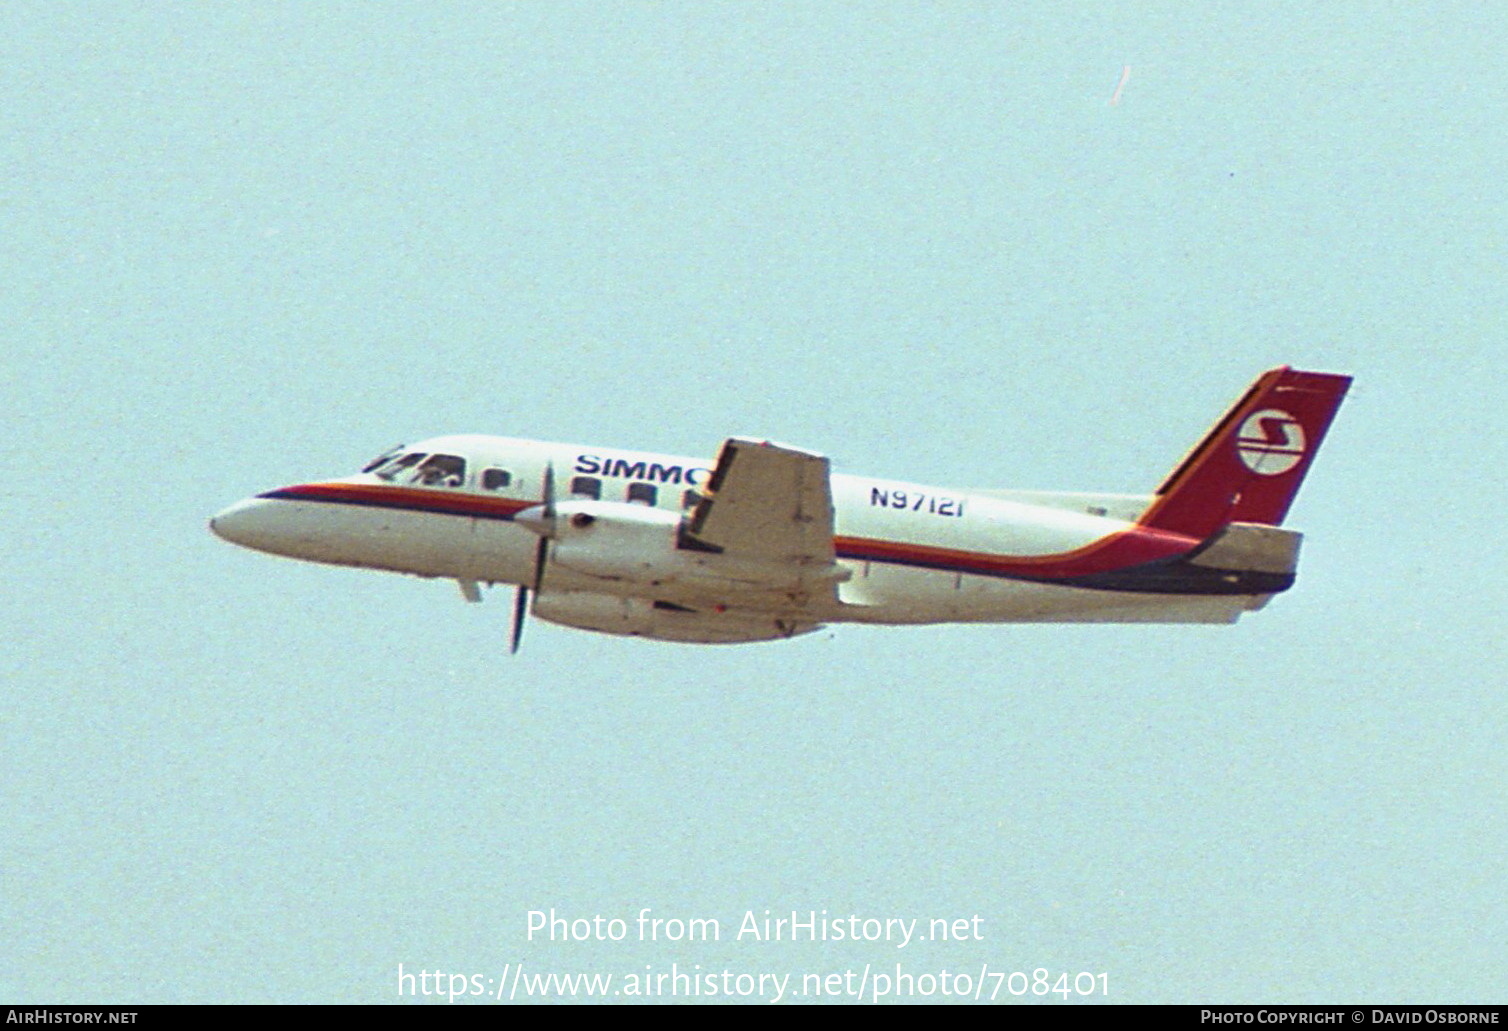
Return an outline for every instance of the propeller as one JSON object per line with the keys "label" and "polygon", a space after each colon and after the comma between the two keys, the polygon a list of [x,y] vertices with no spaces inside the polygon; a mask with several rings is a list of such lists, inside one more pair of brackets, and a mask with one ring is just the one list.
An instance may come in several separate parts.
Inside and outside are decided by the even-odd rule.
{"label": "propeller", "polygon": [[519,649],[525,620],[528,614],[530,590],[537,598],[542,588],[550,541],[555,532],[556,518],[555,490],[553,464],[548,462],[544,471],[542,507],[536,509],[529,509],[515,517],[515,521],[539,535],[532,585],[519,585],[516,593],[510,652],[515,655]]}

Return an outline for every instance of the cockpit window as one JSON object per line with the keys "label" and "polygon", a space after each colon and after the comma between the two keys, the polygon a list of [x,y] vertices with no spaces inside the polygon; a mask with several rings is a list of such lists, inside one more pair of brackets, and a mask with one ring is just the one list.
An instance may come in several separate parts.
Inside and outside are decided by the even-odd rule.
{"label": "cockpit window", "polygon": [[460,487],[465,481],[465,460],[459,456],[436,454],[429,458],[420,465],[412,481],[427,486]]}
{"label": "cockpit window", "polygon": [[413,452],[391,460],[385,464],[372,469],[375,475],[385,480],[392,481],[403,471],[410,468],[425,458],[425,452]]}
{"label": "cockpit window", "polygon": [[366,473],[372,472],[402,452],[404,445],[398,445],[384,453],[362,467],[361,472]]}

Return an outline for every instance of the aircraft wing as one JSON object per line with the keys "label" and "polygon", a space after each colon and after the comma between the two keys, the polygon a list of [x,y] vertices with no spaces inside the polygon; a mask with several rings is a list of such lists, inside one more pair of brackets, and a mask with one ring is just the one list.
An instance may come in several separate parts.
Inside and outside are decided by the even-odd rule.
{"label": "aircraft wing", "polygon": [[722,447],[715,469],[705,486],[683,538],[683,546],[724,555],[730,564],[769,570],[761,579],[795,585],[835,579],[834,521],[829,461],[825,456],[780,445],[743,438],[729,438]]}

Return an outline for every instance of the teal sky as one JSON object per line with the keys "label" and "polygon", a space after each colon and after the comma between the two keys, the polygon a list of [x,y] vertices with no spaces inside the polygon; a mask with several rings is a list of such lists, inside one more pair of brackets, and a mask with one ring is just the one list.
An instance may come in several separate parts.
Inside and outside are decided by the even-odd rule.
{"label": "teal sky", "polygon": [[[0,13],[0,322],[7,474],[0,492],[0,618],[0,1002],[391,1002],[398,967],[482,975],[685,970],[819,974],[902,962],[907,970],[1095,971],[1119,1002],[1504,1002],[1508,758],[1502,536],[1508,62],[1508,18],[1491,5],[832,3],[182,4],[10,2]],[[210,514],[255,491],[349,472],[392,444],[447,432],[492,433],[711,456],[728,434],[765,436],[831,454],[837,470],[946,485],[1147,492],[1258,372],[1283,363],[1357,377],[1289,522],[1308,534],[1297,588],[1235,627],[847,627],[780,644],[698,649],[530,625],[521,655],[507,656],[510,593],[468,607],[451,584],[289,562],[230,547],[206,532]],[[983,941],[910,945],[730,941],[745,910],[928,919],[982,916]],[[527,912],[720,919],[716,944],[528,942]]]}

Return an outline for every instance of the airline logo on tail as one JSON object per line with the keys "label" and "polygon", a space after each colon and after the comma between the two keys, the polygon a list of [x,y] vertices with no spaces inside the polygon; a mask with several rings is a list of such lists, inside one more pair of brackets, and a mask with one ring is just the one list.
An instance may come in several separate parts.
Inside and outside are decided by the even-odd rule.
{"label": "airline logo on tail", "polygon": [[1351,382],[1350,376],[1297,370],[1284,366],[1265,373],[1217,424],[1157,491],[1157,499],[1139,520],[1143,526],[1171,532],[1202,541],[1232,522],[1280,526]]}
{"label": "airline logo on tail", "polygon": [[1298,465],[1305,453],[1305,435],[1301,423],[1290,414],[1278,409],[1269,408],[1254,413],[1244,421],[1237,435],[1237,446],[1241,459],[1248,469],[1261,475],[1270,476],[1286,473]]}

